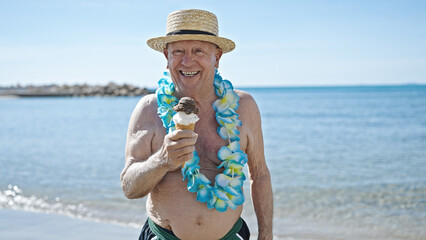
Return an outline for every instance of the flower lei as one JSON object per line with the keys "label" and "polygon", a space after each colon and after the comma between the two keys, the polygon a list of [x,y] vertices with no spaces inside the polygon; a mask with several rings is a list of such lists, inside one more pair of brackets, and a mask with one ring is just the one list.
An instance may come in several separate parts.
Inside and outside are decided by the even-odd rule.
{"label": "flower lei", "polygon": [[[194,151],[194,157],[183,165],[181,171],[183,176],[183,180],[188,179],[187,190],[193,193],[197,193],[197,201],[206,202],[209,209],[215,208],[217,211],[222,212],[226,211],[228,207],[234,210],[244,202],[244,195],[242,189],[243,183],[246,178],[242,170],[247,161],[247,155],[240,149],[239,136],[240,132],[237,130],[237,126],[242,126],[242,122],[238,118],[236,111],[239,106],[239,96],[236,94],[230,81],[222,79],[217,70],[215,70],[214,82],[215,92],[219,99],[214,102],[212,106],[216,113],[216,119],[219,125],[217,132],[221,139],[228,140],[229,145],[221,147],[217,155],[222,162],[217,168],[224,168],[223,173],[216,175],[214,187],[210,185],[211,181],[206,176],[200,172],[200,167],[198,164],[200,159],[196,151]],[[178,99],[173,96],[174,89],[174,85],[168,72],[164,72],[164,77],[159,80],[159,87],[156,92],[157,98],[158,108],[157,112],[163,123],[168,133],[175,130],[175,126],[172,118],[175,113],[172,108],[178,103]]]}

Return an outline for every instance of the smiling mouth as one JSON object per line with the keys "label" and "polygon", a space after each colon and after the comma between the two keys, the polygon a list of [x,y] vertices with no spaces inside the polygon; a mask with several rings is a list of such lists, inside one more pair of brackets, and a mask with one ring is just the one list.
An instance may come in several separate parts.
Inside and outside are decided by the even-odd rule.
{"label": "smiling mouth", "polygon": [[184,76],[187,77],[191,77],[196,75],[200,72],[199,71],[193,72],[185,72],[180,70],[179,72]]}

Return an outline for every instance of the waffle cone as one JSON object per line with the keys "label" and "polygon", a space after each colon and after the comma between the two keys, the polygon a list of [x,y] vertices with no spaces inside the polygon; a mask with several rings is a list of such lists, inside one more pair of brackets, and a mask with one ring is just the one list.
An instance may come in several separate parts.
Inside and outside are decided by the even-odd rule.
{"label": "waffle cone", "polygon": [[176,130],[189,130],[194,131],[195,125],[196,124],[183,125],[179,124],[175,124]]}

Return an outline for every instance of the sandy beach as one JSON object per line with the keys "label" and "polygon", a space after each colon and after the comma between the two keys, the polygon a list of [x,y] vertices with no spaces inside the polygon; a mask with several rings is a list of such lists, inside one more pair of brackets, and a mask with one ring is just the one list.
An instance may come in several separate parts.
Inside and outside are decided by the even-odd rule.
{"label": "sandy beach", "polygon": [[29,212],[16,210],[4,209],[0,209],[0,235],[3,239],[16,240],[39,239],[48,240],[52,239],[73,240],[77,239],[82,240],[102,239],[105,240],[120,240],[137,239],[139,235],[140,230],[135,228],[106,223],[102,223],[81,219],[72,218],[65,216],[50,214]]}

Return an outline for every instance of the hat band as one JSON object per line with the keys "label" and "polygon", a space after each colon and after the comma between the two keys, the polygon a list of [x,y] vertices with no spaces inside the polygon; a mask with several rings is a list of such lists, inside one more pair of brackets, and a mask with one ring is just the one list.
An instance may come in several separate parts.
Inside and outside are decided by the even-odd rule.
{"label": "hat band", "polygon": [[197,30],[178,30],[174,31],[167,33],[167,36],[176,35],[182,35],[195,34],[208,35],[217,36],[214,34],[209,32]]}

